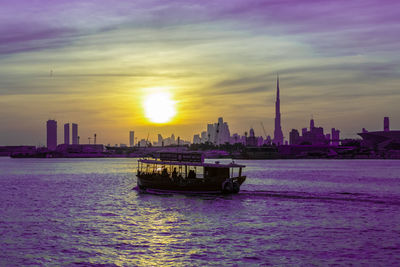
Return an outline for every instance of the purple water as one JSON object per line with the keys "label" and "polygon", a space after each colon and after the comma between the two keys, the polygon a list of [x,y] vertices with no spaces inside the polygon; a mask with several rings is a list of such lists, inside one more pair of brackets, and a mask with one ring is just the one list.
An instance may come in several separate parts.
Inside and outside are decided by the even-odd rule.
{"label": "purple water", "polygon": [[331,160],[316,160],[236,161],[249,166],[244,170],[248,177],[239,195],[223,196],[157,195],[141,194],[132,189],[136,184],[136,159],[20,159],[0,158],[0,266],[39,265],[80,265],[135,266],[276,265],[306,266],[315,265],[351,265],[387,266],[400,264],[400,161],[362,160],[349,161]]}

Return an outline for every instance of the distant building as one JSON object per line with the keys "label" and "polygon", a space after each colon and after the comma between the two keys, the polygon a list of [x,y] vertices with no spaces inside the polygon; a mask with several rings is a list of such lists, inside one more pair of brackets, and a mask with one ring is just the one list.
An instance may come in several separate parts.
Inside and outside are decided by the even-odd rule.
{"label": "distant building", "polygon": [[331,140],[331,135],[332,134],[329,133],[325,134],[325,140],[327,140],[330,144]]}
{"label": "distant building", "polygon": [[67,154],[85,154],[102,153],[104,150],[104,145],[100,144],[92,144],[70,145],[62,144],[57,146],[57,151],[60,152]]}
{"label": "distant building", "polygon": [[277,86],[275,112],[276,112],[275,117],[275,123],[274,136],[273,143],[277,145],[283,145],[283,133],[281,127],[281,121],[280,104],[279,85],[279,75],[277,78]]}
{"label": "distant building", "polygon": [[232,144],[241,143],[242,143],[242,139],[241,139],[240,135],[239,135],[236,133],[232,135],[230,143]]}
{"label": "distant building", "polygon": [[340,138],[340,131],[338,129],[332,128],[331,131],[331,144],[334,146],[339,146]]}
{"label": "distant building", "polygon": [[297,130],[293,128],[290,133],[290,137],[289,144],[292,145],[327,145],[331,144],[334,146],[338,146],[340,141],[340,131],[334,128],[333,127],[331,133],[324,134],[324,129],[321,127],[316,127],[314,119],[310,119],[310,129],[302,128],[302,135],[300,136]]}
{"label": "distant building", "polygon": [[264,141],[264,144],[267,145],[271,145],[272,141],[271,137],[268,135]]}
{"label": "distant building", "polygon": [[314,119],[311,119],[310,122],[310,131],[313,131],[311,130],[315,128]]}
{"label": "distant building", "polygon": [[36,151],[36,147],[34,146],[0,146],[0,157],[3,156],[9,156],[15,153],[20,154],[34,154]]}
{"label": "distant building", "polygon": [[212,124],[207,124],[207,142],[214,143],[215,138],[215,134],[216,132],[214,128],[214,125]]}
{"label": "distant building", "polygon": [[207,142],[207,133],[208,132],[204,131],[202,132],[201,133],[201,143],[203,143]]}
{"label": "distant building", "polygon": [[199,134],[197,134],[193,136],[193,144],[200,144],[201,143],[201,139]]}
{"label": "distant building", "polygon": [[264,142],[264,140],[262,136],[258,136],[260,137],[256,137],[257,142],[257,146],[263,146]]}
{"label": "distant building", "polygon": [[67,123],[65,124],[64,125],[64,144],[69,145],[70,143],[70,125],[71,124]]}
{"label": "distant building", "polygon": [[46,127],[47,129],[47,149],[50,150],[56,150],[57,146],[57,121],[53,120],[48,120],[47,123]]}
{"label": "distant building", "polygon": [[384,130],[382,131],[366,131],[366,130],[361,133],[358,133],[363,139],[362,145],[368,147],[372,149],[383,150],[388,149],[387,147],[393,146],[396,147],[400,147],[400,130],[390,130],[389,125],[389,118],[385,116],[384,121]]}
{"label": "distant building", "polygon": [[395,131],[391,130],[393,131],[373,131],[362,133],[358,133],[363,139],[363,146],[365,146],[369,147],[373,149],[383,150],[387,146],[392,143],[392,144],[396,144],[400,146],[400,131]]}
{"label": "distant building", "polygon": [[145,139],[141,139],[139,142],[139,146],[142,147],[147,147],[148,143],[149,142]]}
{"label": "distant building", "polygon": [[230,136],[230,132],[229,127],[227,123],[228,122],[223,122],[223,117],[219,118],[218,123],[219,128],[217,145],[226,144],[224,143],[229,143]]}
{"label": "distant building", "polygon": [[[208,124],[207,127],[207,134],[206,132],[207,137],[207,141],[212,143],[216,145],[220,145],[222,144],[229,143],[230,139],[230,133],[228,123],[224,122],[222,117],[220,117],[219,119],[218,117],[218,122],[213,124]],[[202,137],[204,137],[203,133],[202,132]]]}
{"label": "distant building", "polygon": [[72,123],[72,144],[77,145],[75,144],[79,144],[78,129],[78,125],[76,123]]}
{"label": "distant building", "polygon": [[134,131],[130,131],[129,134],[129,145],[130,147],[134,147]]}
{"label": "distant building", "polygon": [[329,140],[326,140],[325,134],[324,133],[324,129],[321,127],[315,127],[314,120],[315,119],[311,119],[310,122],[310,130],[305,132],[303,128],[303,134],[301,138],[301,142],[304,143],[315,145],[320,145],[329,143]]}
{"label": "distant building", "polygon": [[297,129],[292,129],[289,135],[289,144],[291,145],[295,145],[299,144],[300,138],[300,137],[299,133]]}
{"label": "distant building", "polygon": [[255,136],[254,130],[252,127],[249,132],[249,137],[246,137],[246,146],[249,146],[254,147],[258,145],[258,141],[256,137]]}
{"label": "distant building", "polygon": [[385,132],[389,132],[390,131],[389,122],[389,117],[384,117],[384,130]]}

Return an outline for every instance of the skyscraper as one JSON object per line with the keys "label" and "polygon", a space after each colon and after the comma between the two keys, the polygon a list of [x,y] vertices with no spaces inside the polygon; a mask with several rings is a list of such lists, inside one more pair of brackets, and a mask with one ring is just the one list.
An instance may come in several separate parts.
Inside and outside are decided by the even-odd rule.
{"label": "skyscraper", "polygon": [[76,123],[72,123],[72,144],[77,145],[75,144],[79,144],[78,137],[78,125]]}
{"label": "skyscraper", "polygon": [[46,127],[47,129],[47,149],[50,150],[56,150],[57,146],[57,121],[53,120],[48,120],[47,123]]}
{"label": "skyscraper", "polygon": [[161,134],[158,134],[158,140],[157,145],[159,146],[163,146],[164,145],[163,140],[163,138]]}
{"label": "skyscraper", "polygon": [[277,145],[282,145],[283,143],[283,133],[281,127],[281,121],[280,106],[279,87],[279,76],[277,76],[277,86],[276,105],[276,112],[275,121],[274,138],[273,142]]}
{"label": "skyscraper", "polygon": [[389,122],[389,117],[384,117],[384,131],[386,132],[390,131]]}
{"label": "skyscraper", "polygon": [[130,147],[134,147],[134,131],[130,131],[129,134],[129,141]]}
{"label": "skyscraper", "polygon": [[331,144],[334,146],[339,146],[340,138],[340,131],[338,129],[332,128],[331,131]]}
{"label": "skyscraper", "polygon": [[64,124],[64,144],[69,145],[70,143],[70,130],[69,123],[65,123],[67,124]]}
{"label": "skyscraper", "polygon": [[311,119],[310,122],[310,131],[313,131],[311,130],[315,128],[315,124],[313,119]]}
{"label": "skyscraper", "polygon": [[297,129],[292,129],[289,135],[289,144],[292,145],[297,145],[299,142],[300,137],[299,133]]}

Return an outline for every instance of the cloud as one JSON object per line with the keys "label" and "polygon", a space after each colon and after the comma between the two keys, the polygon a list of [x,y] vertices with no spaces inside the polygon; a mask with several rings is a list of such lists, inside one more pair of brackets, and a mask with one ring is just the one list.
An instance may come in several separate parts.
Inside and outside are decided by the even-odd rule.
{"label": "cloud", "polygon": [[[67,1],[24,1],[16,0],[1,6],[0,15],[0,96],[16,105],[35,107],[29,117],[36,116],[46,108],[29,101],[40,98],[51,99],[54,103],[46,112],[64,112],[76,117],[80,107],[102,108],[110,113],[100,115],[94,112],[90,121],[115,119],[122,129],[126,122],[121,119],[132,115],[131,106],[138,106],[140,89],[156,86],[172,86],[187,120],[180,123],[196,124],[213,117],[228,116],[238,124],[247,125],[249,120],[272,117],[276,85],[276,73],[280,72],[282,111],[297,119],[305,114],[327,110],[331,118],[345,110],[354,111],[356,107],[369,107],[375,98],[381,110],[388,108],[395,111],[395,105],[389,104],[398,94],[400,57],[398,53],[400,17],[400,3],[392,1],[383,2],[375,0],[335,1],[237,0],[205,1],[190,0],[152,1],[145,0],[112,2],[103,0]],[[118,108],[90,99],[94,94],[113,103],[124,103]],[[75,97],[68,107],[61,108],[67,96]],[[108,109],[122,112],[115,117]],[[83,97],[86,102],[77,104]],[[48,74],[53,70],[53,78]]]}

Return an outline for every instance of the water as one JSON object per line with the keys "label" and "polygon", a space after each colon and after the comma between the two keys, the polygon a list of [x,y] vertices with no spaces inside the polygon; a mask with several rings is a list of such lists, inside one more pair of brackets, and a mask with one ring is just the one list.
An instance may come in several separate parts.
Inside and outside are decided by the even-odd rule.
{"label": "water", "polygon": [[232,265],[236,266],[281,265],[299,266],[326,265],[350,265],[387,266],[400,264],[400,161],[362,160],[346,161],[334,160],[236,161],[247,165],[245,172],[248,177],[239,195],[224,196],[162,195],[141,194],[132,189],[136,184],[136,159],[20,159],[0,158],[0,266],[43,265],[85,266],[98,264],[108,266],[179,266]]}

